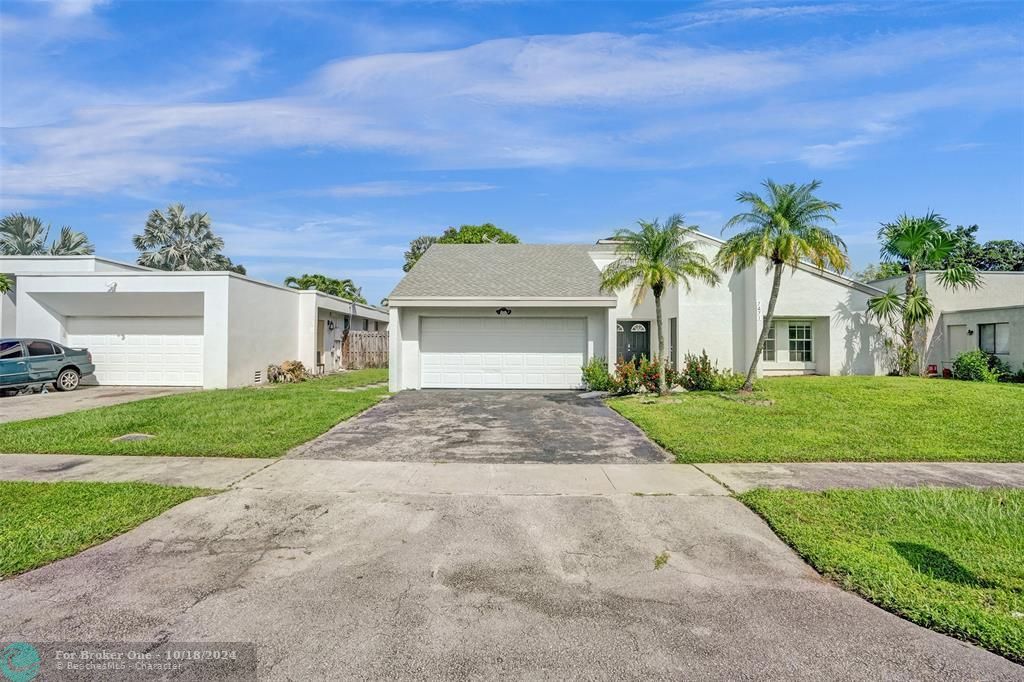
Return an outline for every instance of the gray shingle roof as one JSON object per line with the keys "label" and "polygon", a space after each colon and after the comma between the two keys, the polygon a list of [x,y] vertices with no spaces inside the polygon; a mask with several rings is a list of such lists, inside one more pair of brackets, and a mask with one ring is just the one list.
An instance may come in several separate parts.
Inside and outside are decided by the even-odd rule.
{"label": "gray shingle roof", "polygon": [[582,244],[484,244],[462,245],[436,244],[431,246],[391,293],[390,298],[441,298],[445,297],[520,298],[604,298],[610,296],[600,291],[600,271],[588,254],[595,246]]}

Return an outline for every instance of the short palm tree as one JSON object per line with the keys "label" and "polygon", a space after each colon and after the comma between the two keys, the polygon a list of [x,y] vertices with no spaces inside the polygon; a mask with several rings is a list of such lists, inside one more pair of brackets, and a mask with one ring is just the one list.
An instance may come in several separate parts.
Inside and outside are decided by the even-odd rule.
{"label": "short palm tree", "polygon": [[822,224],[836,222],[835,213],[841,205],[818,198],[813,193],[822,185],[818,179],[803,185],[775,183],[769,179],[762,183],[768,194],[763,197],[754,192],[739,192],[737,201],[747,205],[748,210],[731,218],[723,230],[740,225],[749,226],[746,230],[730,238],[721,248],[716,257],[716,265],[725,271],[741,271],[754,266],[763,258],[766,263],[766,270],[773,274],[773,284],[763,324],[742,391],[752,390],[758,366],[773,319],[785,267],[796,268],[800,262],[807,261],[822,270],[827,269],[842,273],[849,267],[844,241]]}
{"label": "short palm tree", "polygon": [[659,354],[659,391],[663,396],[668,390],[666,378],[667,362],[661,299],[668,286],[681,284],[690,292],[692,278],[714,286],[720,281],[709,260],[698,250],[696,241],[685,239],[698,228],[685,225],[682,216],[675,214],[662,225],[657,219],[652,222],[638,221],[639,230],[620,229],[612,237],[619,243],[616,252],[618,259],[606,267],[602,275],[602,290],[614,291],[635,285],[634,301],[637,305],[642,302],[648,289],[652,292],[655,304]]}
{"label": "short palm tree", "polygon": [[0,222],[0,255],[52,255],[56,256],[87,255],[94,253],[94,248],[84,233],[78,232],[67,226],[62,226],[59,237],[47,247],[50,226],[44,224],[39,218],[18,213],[5,216]]}
{"label": "short palm tree", "polygon": [[319,274],[304,274],[298,277],[290,276],[284,280],[284,284],[290,288],[303,289],[314,289],[321,292],[365,304],[366,300],[361,293],[361,288],[357,287],[352,279],[338,279]]}
{"label": "short palm tree", "polygon": [[0,274],[0,294],[5,294],[12,290],[14,286],[14,282],[8,275],[4,274]]}
{"label": "short palm tree", "polygon": [[206,213],[194,212],[186,216],[184,204],[171,204],[165,213],[155,209],[149,215],[142,233],[132,236],[133,245],[140,252],[137,261],[140,265],[169,271],[189,270],[196,271],[220,269],[224,241],[213,232],[210,219]]}
{"label": "short palm tree", "polygon": [[923,217],[901,216],[894,222],[882,224],[877,235],[882,243],[881,252],[883,262],[901,265],[906,277],[902,296],[893,286],[881,296],[868,300],[868,312],[882,324],[896,329],[898,344],[895,362],[896,373],[908,377],[919,358],[915,338],[916,331],[931,319],[934,313],[933,307],[926,293],[918,284],[918,273],[931,269],[942,269],[938,279],[943,286],[952,290],[962,287],[978,287],[981,282],[978,272],[969,264],[957,263],[943,269],[943,263],[957,246],[957,239],[948,229],[948,224],[938,213],[930,212]]}

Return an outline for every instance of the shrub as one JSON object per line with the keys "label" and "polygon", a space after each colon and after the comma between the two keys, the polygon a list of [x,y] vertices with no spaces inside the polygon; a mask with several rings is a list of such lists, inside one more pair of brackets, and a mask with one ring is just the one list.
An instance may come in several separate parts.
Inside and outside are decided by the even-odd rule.
{"label": "shrub", "polygon": [[995,382],[1006,372],[1004,363],[996,359],[997,365],[993,368],[989,354],[979,349],[962,353],[956,358],[953,364],[953,377],[957,379],[971,381]]}
{"label": "shrub", "polygon": [[[648,360],[644,355],[633,361],[626,361],[620,358],[616,365],[616,372],[612,380],[613,384],[612,391],[619,394],[632,394],[645,391],[657,394],[660,372],[657,359]],[[666,384],[670,387],[676,384],[678,380],[675,370],[669,365],[666,369]]]}
{"label": "shrub", "polygon": [[[742,388],[746,378],[745,374],[729,371],[722,371],[716,375],[713,390],[718,391],[734,392],[738,391]],[[757,386],[755,381],[755,388]]]}
{"label": "shrub", "polygon": [[[719,391],[734,392],[741,389],[745,381],[745,375],[729,370],[720,370],[715,363],[711,362],[704,349],[699,356],[689,353],[685,355],[683,366],[678,375],[679,384],[690,391]],[[757,382],[754,388],[758,388]]]}
{"label": "shrub", "polygon": [[686,353],[679,377],[681,386],[691,391],[715,390],[716,376],[718,372],[717,368],[710,360],[704,349],[699,357],[691,353]]}
{"label": "shrub", "polygon": [[603,358],[592,358],[582,369],[583,381],[586,387],[592,391],[614,391],[614,380],[608,369],[607,361]]}

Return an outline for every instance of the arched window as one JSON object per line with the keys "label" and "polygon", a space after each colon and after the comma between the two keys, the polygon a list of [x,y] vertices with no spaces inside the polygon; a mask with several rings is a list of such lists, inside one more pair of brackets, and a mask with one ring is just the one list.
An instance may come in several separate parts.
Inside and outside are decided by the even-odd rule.
{"label": "arched window", "polygon": [[620,324],[616,324],[617,332],[623,332],[625,331],[622,325]]}
{"label": "arched window", "polygon": [[646,332],[647,330],[646,326],[640,323],[637,323],[631,326],[630,332]]}

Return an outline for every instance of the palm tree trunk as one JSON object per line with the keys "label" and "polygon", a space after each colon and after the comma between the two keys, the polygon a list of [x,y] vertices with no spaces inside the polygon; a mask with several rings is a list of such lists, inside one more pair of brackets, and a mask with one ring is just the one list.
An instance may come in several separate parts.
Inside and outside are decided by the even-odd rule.
{"label": "palm tree trunk", "polygon": [[653,291],[656,313],[656,319],[658,339],[658,369],[659,373],[658,378],[659,395],[668,395],[668,389],[666,377],[667,369],[667,355],[665,351],[662,308],[661,301],[661,292],[660,288],[654,287]]}
{"label": "palm tree trunk", "polygon": [[[912,367],[914,355],[914,326],[905,313],[901,333],[901,340],[903,347],[903,351],[898,359],[898,371],[901,376],[909,376]],[[905,283],[905,297],[904,302],[909,301],[916,288],[916,274],[911,267]]]}
{"label": "palm tree trunk", "polygon": [[774,264],[773,283],[767,310],[763,319],[763,323],[753,358],[741,391],[752,391],[758,365],[762,355],[768,332],[772,323],[775,309],[780,288],[784,265],[781,261]]}

